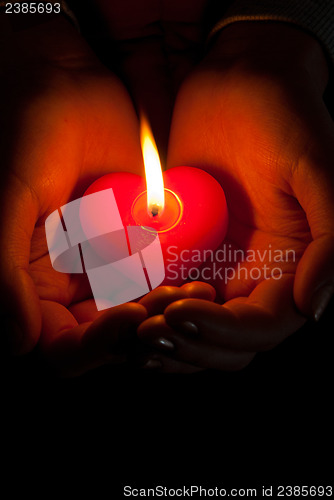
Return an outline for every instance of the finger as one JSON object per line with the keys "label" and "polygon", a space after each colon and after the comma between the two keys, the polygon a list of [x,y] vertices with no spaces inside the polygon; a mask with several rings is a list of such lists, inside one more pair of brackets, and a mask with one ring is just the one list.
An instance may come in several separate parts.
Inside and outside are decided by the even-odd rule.
{"label": "finger", "polygon": [[[131,330],[131,331],[147,318],[147,311],[141,304],[131,302],[117,306],[116,306],[107,311],[93,322],[87,331],[83,340],[84,345],[90,349],[96,345],[101,352],[100,345],[110,345],[111,350],[115,347],[119,348],[121,344],[126,345],[129,339],[132,340],[136,339],[134,334],[129,337],[127,330]],[[114,330],[114,332],[110,340],[110,331]]]}
{"label": "finger", "polygon": [[227,302],[221,306],[215,303],[193,299],[187,299],[176,302],[167,307],[164,313],[168,325],[176,329],[182,329],[182,324],[189,322],[196,326],[200,336],[204,337],[206,342],[220,348],[253,352],[270,349],[274,347],[303,325],[306,320],[296,309],[293,298],[293,287],[294,275],[285,275],[278,280],[269,279],[260,283],[248,297],[237,298]]}
{"label": "finger", "polygon": [[37,218],[38,208],[37,203],[29,189],[24,187],[18,180],[12,179],[6,188],[6,193],[1,189],[0,212],[0,282],[1,314],[6,317],[8,341],[10,348],[14,354],[23,354],[30,351],[36,344],[40,334],[41,322],[41,315],[38,295],[34,284],[29,272],[29,259],[31,238]]}
{"label": "finger", "polygon": [[300,310],[306,315],[318,321],[327,307],[334,294],[334,232],[333,235],[328,234],[318,238],[309,245],[297,267],[294,294],[296,303]]}
{"label": "finger", "polygon": [[149,316],[152,316],[162,314],[168,305],[178,300],[185,298],[196,298],[213,301],[216,293],[214,288],[210,285],[202,282],[197,281],[195,282],[187,283],[179,288],[180,287],[166,286],[158,287],[143,297],[139,302],[141,304],[146,308]]}
{"label": "finger", "polygon": [[143,305],[146,309],[150,317],[155,315],[162,314],[166,307],[173,302],[188,296],[186,291],[178,287],[170,286],[161,286],[163,287],[158,287],[140,299],[139,304]]}
{"label": "finger", "polygon": [[79,324],[87,322],[91,322],[95,320],[99,317],[106,313],[103,311],[98,311],[96,305],[95,299],[87,299],[87,300],[71,305],[68,309],[73,316]]}
{"label": "finger", "polygon": [[49,301],[41,301],[43,324],[40,347],[47,360],[60,376],[74,376],[79,375],[89,370],[107,363],[118,363],[126,361],[128,344],[135,338],[135,332],[137,325],[146,318],[147,314],[144,307],[134,303],[130,303],[115,307],[106,312],[95,321],[79,324],[72,314],[64,307],[57,303]]}
{"label": "finger", "polygon": [[[139,301],[148,311],[149,316],[161,315],[168,305],[182,298],[195,298],[213,301],[216,293],[214,288],[209,283],[195,282],[187,283],[180,288],[171,286],[167,287],[159,287],[148,294]],[[186,363],[177,360],[170,357],[164,356],[161,354],[153,353],[150,355],[146,354],[142,367],[145,371],[156,371],[166,373],[179,373],[188,374],[195,373],[202,370],[202,368]],[[192,325],[188,323],[187,327],[191,330]]]}
{"label": "finger", "polygon": [[333,259],[334,251],[334,175],[332,165],[332,161],[334,154],[334,128],[332,122],[324,124],[323,130],[330,131],[321,139],[322,151],[311,152],[305,160],[301,162],[292,181],[292,186],[296,196],[305,211],[310,228],[313,240],[306,250],[297,268],[294,292],[295,301],[299,309],[306,315],[318,320],[324,311],[334,293],[334,263]]}
{"label": "finger", "polygon": [[214,301],[216,296],[216,292],[213,286],[210,285],[210,284],[198,281],[187,283],[181,286],[181,290],[184,290],[186,293],[188,298],[194,298],[211,301]]}
{"label": "finger", "polygon": [[[148,319],[140,325],[137,332],[140,340],[172,359],[189,365],[193,365],[202,368],[207,368],[230,371],[242,369],[252,360],[255,353],[236,351],[208,343],[204,335],[196,335],[178,332],[167,324],[163,315],[159,315]],[[171,370],[179,368],[177,364],[167,364],[166,367]],[[158,358],[162,364],[161,358],[155,357],[155,362]],[[195,298],[194,302],[199,302]]]}

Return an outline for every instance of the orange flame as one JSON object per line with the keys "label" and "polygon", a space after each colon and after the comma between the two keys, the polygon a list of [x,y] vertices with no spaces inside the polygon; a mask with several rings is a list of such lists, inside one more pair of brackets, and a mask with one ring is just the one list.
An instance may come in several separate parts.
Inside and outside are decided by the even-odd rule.
{"label": "orange flame", "polygon": [[161,164],[156,144],[150,127],[147,119],[144,116],[141,120],[140,134],[142,151],[144,163],[147,189],[147,208],[150,215],[154,217],[161,214],[164,209],[165,199],[163,178]]}

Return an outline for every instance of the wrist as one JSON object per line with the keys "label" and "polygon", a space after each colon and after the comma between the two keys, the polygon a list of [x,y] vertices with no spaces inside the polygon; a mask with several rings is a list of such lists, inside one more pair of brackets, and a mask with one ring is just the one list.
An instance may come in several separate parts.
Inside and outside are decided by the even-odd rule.
{"label": "wrist", "polygon": [[273,74],[292,78],[298,74],[309,76],[317,88],[323,93],[328,83],[329,75],[329,68],[325,54],[320,44],[314,37],[292,24],[280,22],[239,22],[228,26],[218,34],[208,54],[207,59],[215,62],[220,61],[225,65],[242,67],[248,71]]}

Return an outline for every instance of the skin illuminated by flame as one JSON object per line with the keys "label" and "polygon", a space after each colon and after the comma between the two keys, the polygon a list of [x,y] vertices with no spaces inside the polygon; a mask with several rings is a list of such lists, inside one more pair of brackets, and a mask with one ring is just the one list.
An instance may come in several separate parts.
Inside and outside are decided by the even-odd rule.
{"label": "skin illuminated by flame", "polygon": [[163,212],[164,206],[164,188],[162,172],[160,160],[156,144],[151,130],[147,120],[144,117],[141,121],[141,127],[140,131],[141,139],[141,144],[145,169],[147,192],[147,202],[148,212],[154,217],[159,215]]}

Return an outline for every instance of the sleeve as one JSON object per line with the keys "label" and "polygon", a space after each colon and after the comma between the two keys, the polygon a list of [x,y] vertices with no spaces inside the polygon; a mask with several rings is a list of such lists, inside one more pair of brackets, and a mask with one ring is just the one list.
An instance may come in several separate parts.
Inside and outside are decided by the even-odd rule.
{"label": "sleeve", "polygon": [[215,25],[210,34],[211,37],[225,27],[235,22],[252,21],[278,21],[292,23],[313,34],[318,39],[334,64],[334,0],[256,0],[252,1],[242,0],[236,0],[225,13],[224,17]]}

